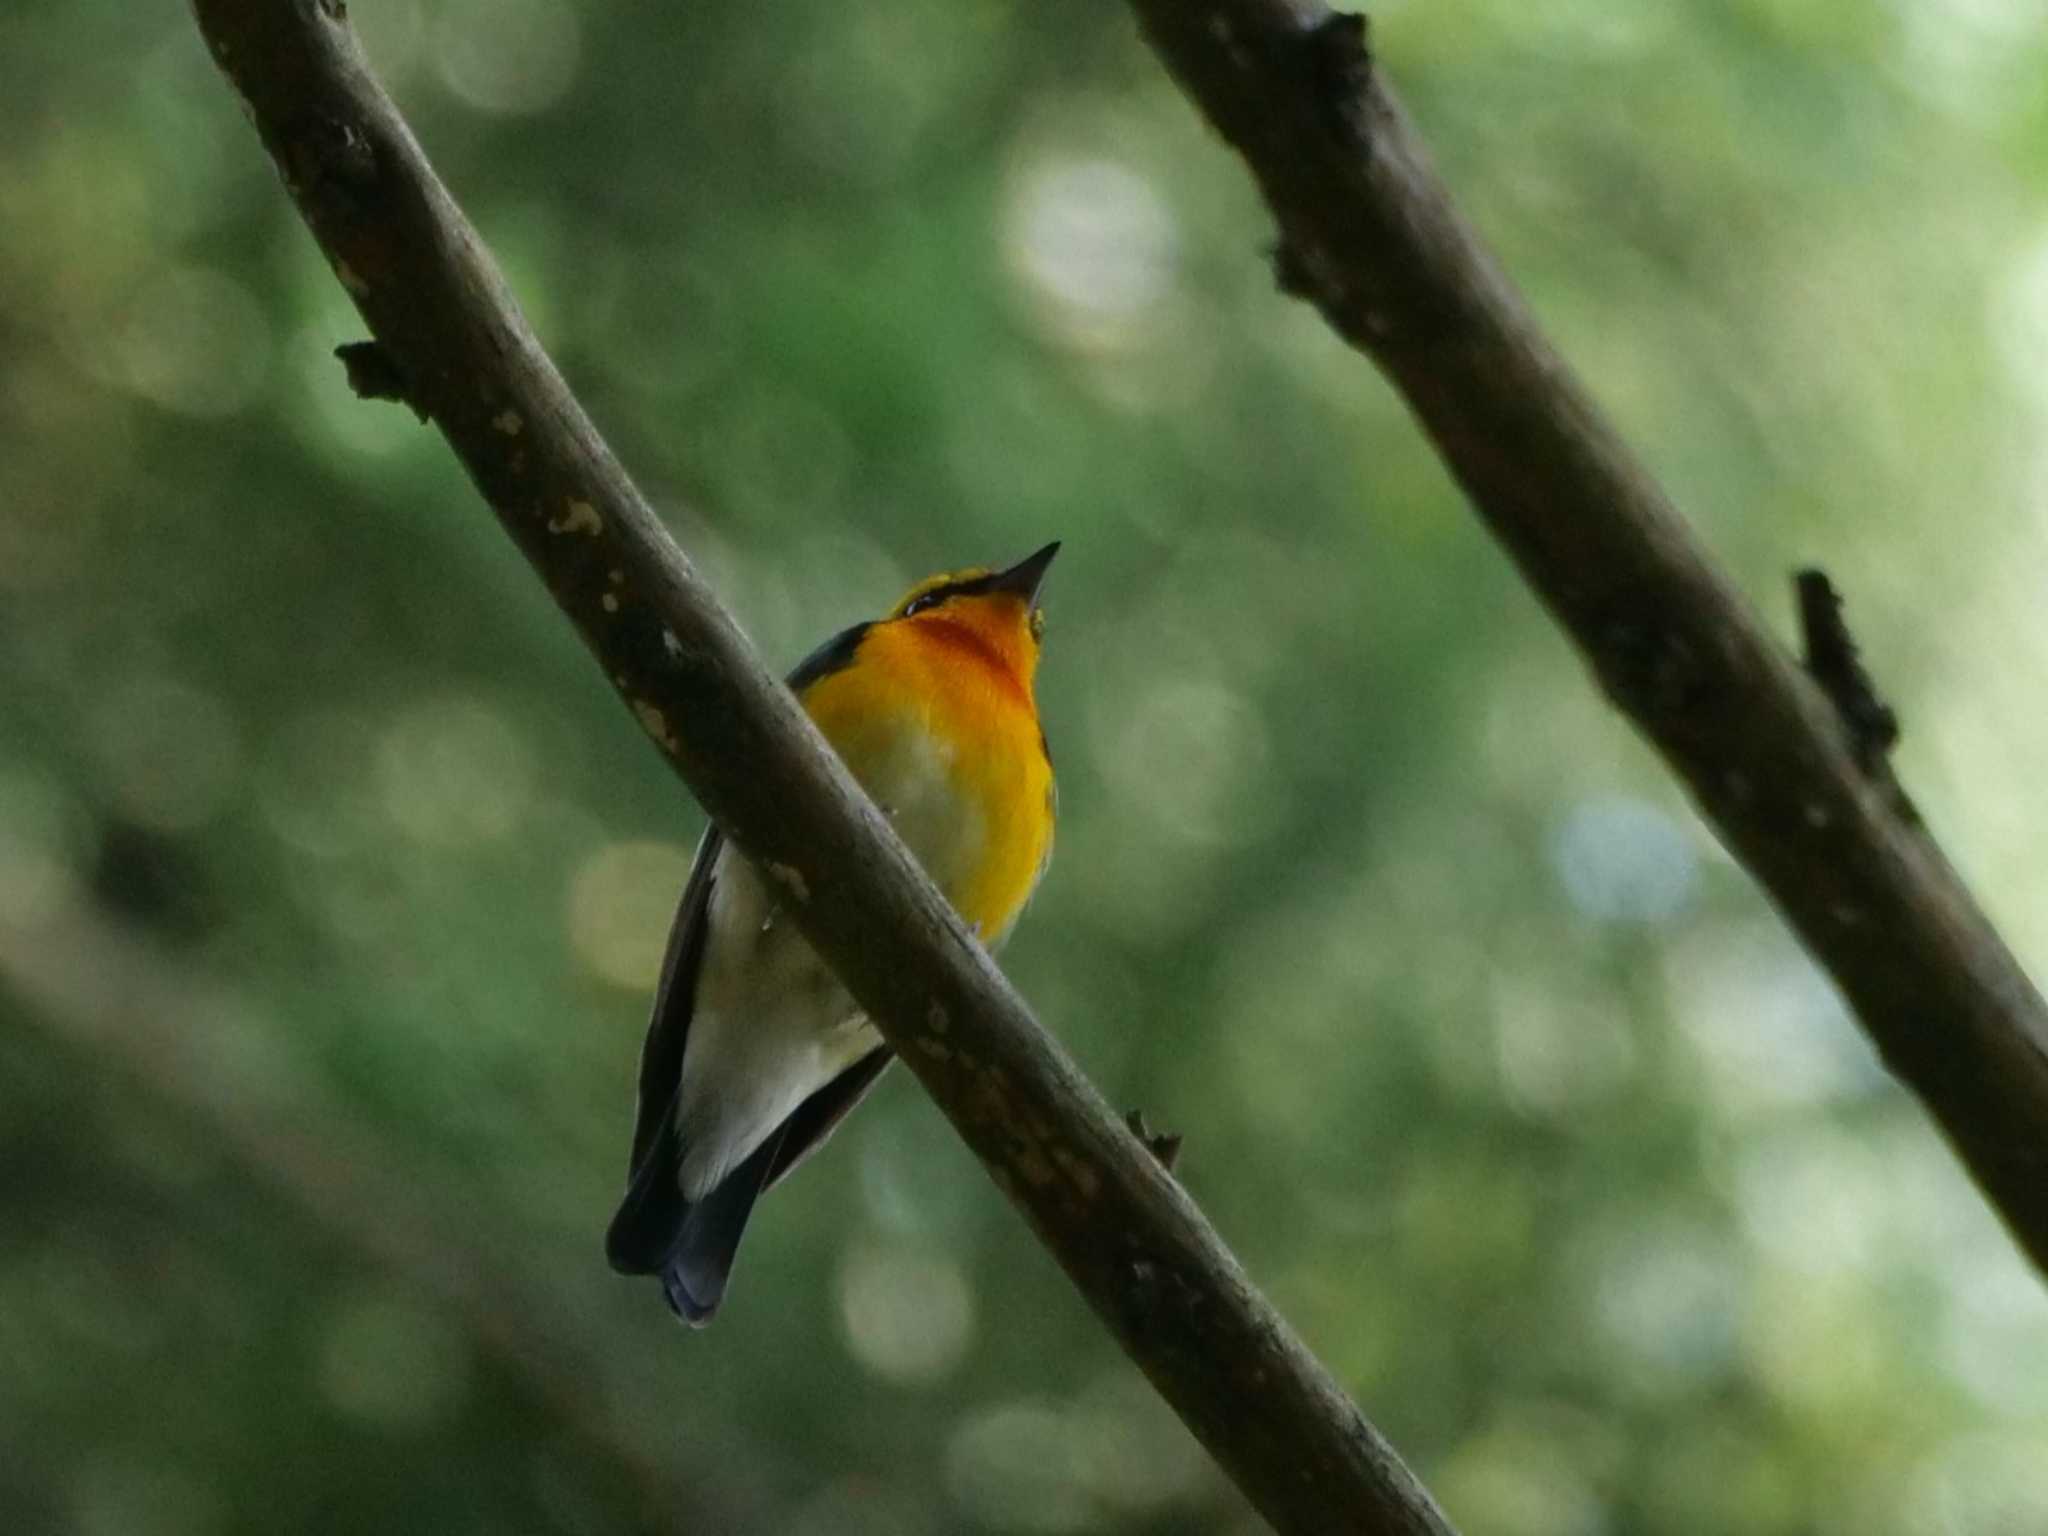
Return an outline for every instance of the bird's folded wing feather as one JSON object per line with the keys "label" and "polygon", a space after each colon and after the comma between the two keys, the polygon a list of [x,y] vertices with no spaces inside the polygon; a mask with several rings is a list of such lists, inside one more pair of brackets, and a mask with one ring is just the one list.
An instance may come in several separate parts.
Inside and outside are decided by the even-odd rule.
{"label": "bird's folded wing feather", "polygon": [[[708,927],[708,913],[716,866],[726,839],[715,825],[708,828],[700,842],[673,922],[640,1061],[636,1120],[629,1170],[629,1180],[659,1141],[676,1102]],[[862,623],[843,630],[805,657],[787,677],[787,685],[800,696],[812,684],[849,666],[870,625]],[[774,1178],[788,1171],[866,1091],[878,1069],[865,1057],[813,1098],[833,1096],[849,1078],[866,1073],[856,1092],[815,1131],[779,1160]]]}

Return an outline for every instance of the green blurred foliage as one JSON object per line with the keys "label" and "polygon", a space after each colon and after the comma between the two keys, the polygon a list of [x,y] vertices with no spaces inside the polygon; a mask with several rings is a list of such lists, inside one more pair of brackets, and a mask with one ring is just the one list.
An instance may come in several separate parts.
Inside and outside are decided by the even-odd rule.
{"label": "green blurred foliage", "polygon": [[[1004,559],[1061,536],[1042,700],[1062,780],[1060,855],[1006,962],[1109,1093],[1188,1135],[1181,1173],[1262,1282],[1474,1536],[2012,1533],[2048,1527],[2048,1304],[1912,1104],[1885,1080],[1829,990],[1585,680],[1372,371],[1272,289],[1254,196],[1110,5],[963,0],[675,6],[619,0],[356,0],[372,55],[577,388],[767,654],[786,662],[930,569]],[[601,1264],[646,993],[698,820],[426,428],[349,396],[330,349],[360,333],[179,8],[16,0],[0,14],[0,1421],[0,1505],[12,1530],[158,1536],[285,1531],[1248,1532],[1255,1523],[1121,1358],[903,1073],[764,1209],[717,1327],[692,1337]],[[2039,848],[2048,297],[2048,17],[2035,5],[1676,0],[1641,6],[1443,0],[1381,7],[1376,43],[1466,205],[1601,398],[1746,585],[1783,621],[1791,565],[1824,560],[1908,726],[1902,764],[1934,823],[2024,954],[2048,954]]]}

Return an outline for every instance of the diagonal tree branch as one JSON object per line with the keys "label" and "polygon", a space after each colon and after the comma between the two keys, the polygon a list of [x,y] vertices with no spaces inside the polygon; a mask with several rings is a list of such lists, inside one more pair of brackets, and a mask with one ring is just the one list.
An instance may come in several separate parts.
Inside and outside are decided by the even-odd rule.
{"label": "diagonal tree branch", "polygon": [[606,447],[525,325],[490,259],[369,71],[346,24],[344,0],[193,0],[201,33],[248,108],[300,211],[378,343],[373,376],[435,422],[646,730],[713,815],[788,896],[796,920],[898,1050],[1133,1359],[1270,1522],[1282,1532],[1423,1536],[1451,1529],[1420,1485],[1259,1293],[1186,1194],[1045,1033],[718,604]]}
{"label": "diagonal tree branch", "polygon": [[1890,777],[1881,755],[1896,727],[1865,681],[1845,694],[1834,658],[1854,655],[1832,610],[1816,626],[1812,583],[1807,627],[1820,687],[1772,636],[1590,400],[1449,198],[1402,108],[1370,62],[1363,18],[1330,12],[1317,0],[1129,0],[1148,38],[1191,97],[1252,170],[1277,221],[1276,276],[1391,378],[1486,524],[1584,656],[1609,697],[1657,747],[1707,818],[1834,980],[1894,1072],[1918,1094],[2033,1262],[2048,1272],[2048,1008]]}

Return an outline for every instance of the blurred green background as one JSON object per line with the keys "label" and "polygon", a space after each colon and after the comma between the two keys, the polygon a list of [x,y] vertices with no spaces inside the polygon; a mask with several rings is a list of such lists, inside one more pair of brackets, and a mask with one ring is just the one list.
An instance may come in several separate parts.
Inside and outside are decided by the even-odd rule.
{"label": "blurred green background", "polygon": [[[931,569],[1010,559],[1061,536],[1041,693],[1063,791],[1059,858],[1006,963],[1111,1096],[1188,1135],[1181,1174],[1259,1279],[1474,1536],[1799,1532],[2003,1536],[2048,1530],[2048,1299],[1780,925],[1594,693],[1371,370],[1271,287],[1253,195],[1107,1],[355,0],[372,56],[598,420],[772,660],[784,664]],[[349,395],[330,349],[361,334],[180,6],[14,0],[0,13],[0,1512],[9,1531],[154,1536],[240,1532],[1243,1533],[1257,1523],[1143,1387],[904,1073],[762,1209],[717,1327],[689,1336],[599,1253],[625,1152],[642,1009],[699,818],[426,428]],[[2048,11],[2025,1],[1671,0],[1634,6],[1445,0],[1378,7],[1376,45],[1471,213],[1649,462],[1781,626],[1795,563],[1826,563],[1907,726],[1902,769],[2022,956],[2048,957],[2040,782],[2048,675]]]}

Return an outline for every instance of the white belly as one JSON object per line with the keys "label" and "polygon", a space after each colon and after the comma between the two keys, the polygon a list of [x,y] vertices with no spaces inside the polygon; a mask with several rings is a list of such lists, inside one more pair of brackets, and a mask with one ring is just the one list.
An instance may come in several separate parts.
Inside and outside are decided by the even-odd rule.
{"label": "white belly", "polygon": [[[777,904],[776,893],[728,842],[720,851],[707,917],[707,935],[683,1066],[679,1117],[683,1143],[680,1183],[686,1198],[699,1199],[758,1147],[801,1102],[880,1043],[880,1037]],[[905,731],[870,761],[850,765],[925,868],[950,898],[966,885],[982,855],[986,838],[978,809],[954,790],[949,763],[927,734]]]}

